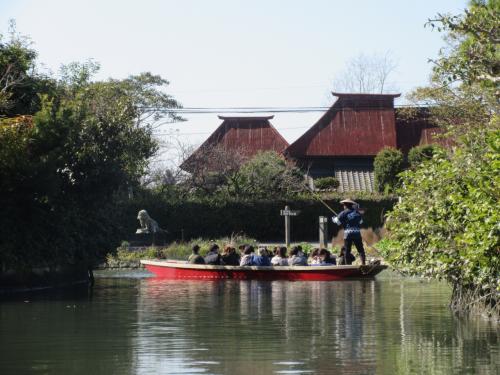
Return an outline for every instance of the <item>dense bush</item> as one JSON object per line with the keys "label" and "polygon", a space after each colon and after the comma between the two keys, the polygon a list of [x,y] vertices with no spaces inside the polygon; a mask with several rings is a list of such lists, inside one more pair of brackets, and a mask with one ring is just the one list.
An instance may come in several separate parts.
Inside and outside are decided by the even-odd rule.
{"label": "dense bush", "polygon": [[336,189],[339,187],[340,183],[338,179],[334,177],[322,177],[324,178],[320,178],[314,179],[314,185],[316,189],[321,189],[319,190],[328,189]]}
{"label": "dense bush", "polygon": [[403,174],[404,189],[399,190],[402,199],[388,217],[389,240],[385,241],[384,249],[387,260],[404,272],[446,279],[453,287],[453,307],[457,310],[485,309],[496,316],[500,316],[500,226],[500,216],[498,208],[498,195],[500,183],[500,131],[493,131],[486,138],[486,147],[475,148],[473,139],[468,147],[458,149],[448,158],[445,153],[439,153],[428,163],[414,171],[408,171]]}
{"label": "dense bush", "polygon": [[374,163],[375,184],[377,191],[386,193],[393,192],[399,185],[399,179],[398,174],[404,170],[404,157],[401,151],[391,148],[385,148],[379,152],[375,158]]}
{"label": "dense bush", "polygon": [[408,156],[408,162],[410,167],[414,168],[421,164],[422,162],[430,160],[434,155],[442,149],[439,145],[422,145],[414,147],[409,151]]}

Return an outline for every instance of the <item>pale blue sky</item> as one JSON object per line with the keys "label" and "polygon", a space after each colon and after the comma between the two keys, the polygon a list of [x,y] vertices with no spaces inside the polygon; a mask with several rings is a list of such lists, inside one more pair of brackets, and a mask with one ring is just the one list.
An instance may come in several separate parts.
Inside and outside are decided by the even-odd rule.
{"label": "pale blue sky", "polygon": [[[39,54],[39,61],[56,73],[60,64],[92,58],[101,63],[100,78],[114,77],[119,78],[144,71],[160,74],[172,82],[169,91],[186,107],[277,106],[320,106],[329,104],[327,95],[333,79],[344,67],[347,61],[360,53],[366,54],[390,52],[399,65],[392,78],[403,94],[426,82],[432,66],[426,60],[436,56],[439,48],[443,46],[442,35],[423,26],[426,20],[439,12],[460,13],[466,5],[466,0],[396,0],[360,1],[332,0],[288,1],[168,0],[162,1],[72,0],[0,0],[0,31],[6,32],[9,18],[14,18],[21,33],[30,35]],[[183,123],[165,127],[163,131],[178,128],[182,142],[200,143],[221,123],[215,115],[192,115]],[[306,114],[277,114],[272,122],[289,142],[293,141],[320,117],[320,113]]]}

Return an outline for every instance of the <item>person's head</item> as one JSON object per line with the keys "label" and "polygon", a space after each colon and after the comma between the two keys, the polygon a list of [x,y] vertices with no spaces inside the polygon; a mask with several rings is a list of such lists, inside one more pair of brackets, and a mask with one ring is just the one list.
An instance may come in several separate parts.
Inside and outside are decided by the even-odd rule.
{"label": "person's head", "polygon": [[300,246],[294,246],[290,251],[290,255],[293,256],[297,256],[299,254],[300,250],[299,251]]}
{"label": "person's head", "polygon": [[321,259],[328,259],[330,256],[330,252],[326,249],[322,248],[319,252],[319,255]]}
{"label": "person's head", "polygon": [[279,251],[279,247],[275,246],[273,249],[273,255],[278,255]]}
{"label": "person's head", "polygon": [[243,245],[239,245],[238,248],[240,252],[244,252],[246,246],[248,245],[245,244],[241,244]]}
{"label": "person's head", "polygon": [[194,254],[198,254],[200,249],[200,246],[196,244],[192,246],[192,253]]}
{"label": "person's head", "polygon": [[212,244],[209,248],[209,252],[218,252],[219,248],[219,246],[218,245],[214,243],[215,244]]}
{"label": "person's head", "polygon": [[315,257],[319,255],[320,249],[318,248],[314,248],[311,253],[311,257]]}
{"label": "person's head", "polygon": [[244,254],[246,255],[250,255],[248,254],[254,253],[254,249],[253,246],[249,245],[246,245],[244,249]]}
{"label": "person's head", "polygon": [[345,199],[340,202],[343,205],[344,209],[348,209],[351,210],[357,207],[357,203],[352,200],[348,198],[349,199]]}
{"label": "person's head", "polygon": [[258,252],[259,255],[262,256],[268,256],[268,252],[266,247],[259,247]]}
{"label": "person's head", "polygon": [[234,252],[235,252],[234,246],[233,248],[231,245],[226,245],[223,250],[223,254],[226,255],[228,255]]}
{"label": "person's head", "polygon": [[287,253],[287,247],[280,247],[279,250],[278,255],[283,258],[285,258]]}

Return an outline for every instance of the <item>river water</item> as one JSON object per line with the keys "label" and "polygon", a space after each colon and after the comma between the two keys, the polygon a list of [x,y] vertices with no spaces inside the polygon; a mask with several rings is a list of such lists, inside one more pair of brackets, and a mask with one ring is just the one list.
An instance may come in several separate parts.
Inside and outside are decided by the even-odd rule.
{"label": "river water", "polygon": [[376,280],[332,282],[240,281],[169,281],[146,277],[144,272],[101,274],[92,292],[59,292],[0,302],[0,374],[235,374],[500,374],[500,338],[499,327],[478,319],[461,321],[448,310],[449,288],[441,283],[401,277],[386,270]]}

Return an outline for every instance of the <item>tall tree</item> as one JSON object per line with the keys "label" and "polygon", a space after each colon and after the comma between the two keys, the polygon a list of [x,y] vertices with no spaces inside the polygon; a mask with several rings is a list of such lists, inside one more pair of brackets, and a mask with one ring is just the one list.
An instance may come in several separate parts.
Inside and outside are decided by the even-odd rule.
{"label": "tall tree", "polygon": [[[146,73],[120,80],[92,81],[93,75],[98,69],[98,64],[89,62],[82,64],[72,64],[64,68],[61,79],[50,79],[53,90],[36,92],[39,99],[38,110],[31,116],[33,107],[26,106],[24,115],[0,119],[0,205],[4,213],[0,218],[0,263],[9,268],[21,268],[26,266],[63,264],[68,262],[91,264],[104,256],[121,240],[120,206],[116,204],[121,192],[129,186],[138,185],[148,165],[148,161],[155,153],[158,147],[152,133],[152,122],[163,115],[163,109],[180,107],[178,103],[165,92],[168,82],[161,77]],[[23,97],[23,86],[19,86],[21,96],[11,95],[7,98],[15,107]],[[5,60],[4,51],[0,50],[0,62]],[[27,70],[26,79],[32,78]],[[173,113],[171,119],[178,119]]]}
{"label": "tall tree", "polygon": [[489,314],[497,320],[500,316],[500,227],[499,201],[500,181],[500,128],[498,96],[499,62],[499,26],[500,2],[496,0],[483,1],[474,0],[462,15],[440,15],[429,21],[429,25],[447,33],[448,47],[440,52],[435,66],[431,84],[414,92],[411,97],[421,103],[432,104],[430,111],[432,119],[444,128],[453,140],[455,146],[446,152],[437,149],[430,160],[425,160],[413,169],[404,173],[402,177],[402,187],[398,192],[402,200],[390,214],[388,218],[389,238],[386,249],[387,259],[400,270],[413,274],[421,274],[446,280],[453,286],[452,307],[459,312],[477,312]]}

